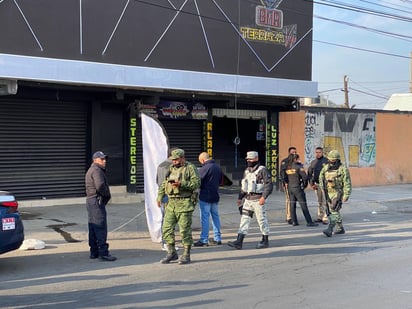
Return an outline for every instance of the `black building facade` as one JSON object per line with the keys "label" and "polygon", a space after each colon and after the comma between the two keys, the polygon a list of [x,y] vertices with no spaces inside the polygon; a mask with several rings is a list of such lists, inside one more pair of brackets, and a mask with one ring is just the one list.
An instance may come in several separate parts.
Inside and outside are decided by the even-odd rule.
{"label": "black building facade", "polygon": [[237,173],[244,168],[244,157],[247,150],[256,149],[270,169],[277,167],[277,119],[280,112],[298,109],[300,97],[316,97],[317,85],[311,81],[312,21],[312,3],[303,0],[275,1],[219,0],[213,1],[99,1],[59,2],[44,0],[35,3],[0,1],[0,27],[7,30],[0,43],[0,137],[2,148],[0,152],[0,189],[13,191],[20,199],[84,196],[84,174],[91,161],[91,154],[98,149],[109,155],[108,173],[111,184],[125,186],[129,192],[143,192],[143,172],[140,113],[144,112],[158,119],[167,132],[170,146],[179,146],[186,150],[188,161],[196,163],[199,152],[207,151],[225,167],[230,182],[237,181]]}

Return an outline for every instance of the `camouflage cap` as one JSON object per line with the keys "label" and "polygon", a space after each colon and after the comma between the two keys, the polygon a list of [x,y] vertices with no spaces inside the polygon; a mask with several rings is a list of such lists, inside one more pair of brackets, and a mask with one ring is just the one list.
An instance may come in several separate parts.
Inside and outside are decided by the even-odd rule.
{"label": "camouflage cap", "polygon": [[338,151],[336,150],[332,150],[328,153],[327,158],[330,160],[340,160],[340,155]]}
{"label": "camouflage cap", "polygon": [[170,160],[174,160],[179,158],[183,158],[185,155],[185,153],[183,149],[181,149],[177,148],[179,149],[174,149],[171,153],[170,157],[169,158]]}

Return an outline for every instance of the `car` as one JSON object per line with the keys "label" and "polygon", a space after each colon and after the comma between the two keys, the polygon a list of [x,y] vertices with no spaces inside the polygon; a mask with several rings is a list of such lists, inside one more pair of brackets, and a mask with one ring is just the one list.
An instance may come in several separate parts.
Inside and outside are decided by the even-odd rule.
{"label": "car", "polygon": [[24,228],[21,216],[18,210],[18,203],[15,198],[13,194],[7,191],[0,191],[0,217],[1,221],[0,232],[0,254],[2,254],[14,250],[18,249],[24,241]]}

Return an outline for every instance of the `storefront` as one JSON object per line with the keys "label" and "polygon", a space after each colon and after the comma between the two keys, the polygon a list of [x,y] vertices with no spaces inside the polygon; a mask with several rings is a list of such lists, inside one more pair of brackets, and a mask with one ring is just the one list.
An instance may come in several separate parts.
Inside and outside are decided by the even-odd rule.
{"label": "storefront", "polygon": [[[9,30],[4,34],[0,48],[0,108],[4,122],[0,124],[0,135],[8,149],[0,155],[4,160],[0,164],[1,189],[11,189],[20,198],[46,198],[83,195],[84,174],[90,163],[92,151],[101,150],[109,154],[108,174],[111,185],[127,186],[128,192],[143,192],[142,140],[139,113],[146,112],[158,119],[168,134],[170,146],[185,148],[187,159],[195,164],[200,151],[207,151],[221,163],[234,182],[239,178],[235,175],[244,167],[245,152],[252,149],[259,151],[262,160],[272,171],[272,177],[276,179],[278,116],[281,111],[298,111],[297,98],[317,96],[317,84],[311,81],[312,21],[313,3],[304,0],[290,1],[235,1],[203,2],[196,5],[191,1],[185,1],[179,8],[173,0],[161,5],[149,1],[137,1],[124,3],[96,0],[58,3],[51,0],[45,0],[43,7],[30,3],[20,7],[9,1],[0,2],[0,28]],[[32,164],[20,164],[31,156]]]}

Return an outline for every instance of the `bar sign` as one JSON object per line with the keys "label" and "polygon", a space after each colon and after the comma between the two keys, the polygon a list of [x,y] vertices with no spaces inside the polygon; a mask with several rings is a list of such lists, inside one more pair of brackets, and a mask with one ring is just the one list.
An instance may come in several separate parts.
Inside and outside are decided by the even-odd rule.
{"label": "bar sign", "polygon": [[272,28],[281,29],[283,28],[283,12],[279,10],[275,9],[270,9],[266,7],[261,6],[257,6],[256,9],[256,24],[263,27],[268,27]]}

